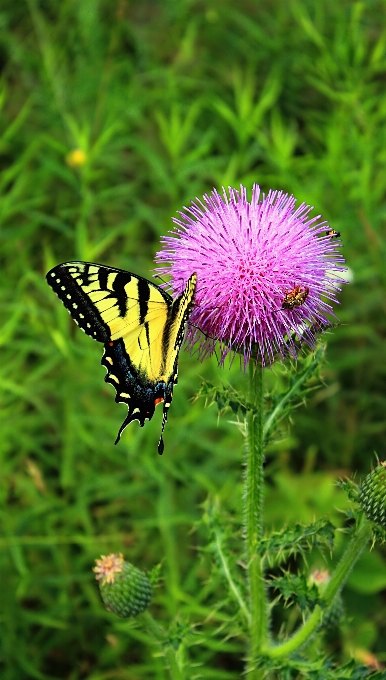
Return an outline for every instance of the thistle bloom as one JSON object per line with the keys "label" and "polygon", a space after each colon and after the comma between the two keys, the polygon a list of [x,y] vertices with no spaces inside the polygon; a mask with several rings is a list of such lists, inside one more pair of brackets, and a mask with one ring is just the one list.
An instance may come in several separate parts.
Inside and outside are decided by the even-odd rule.
{"label": "thistle bloom", "polygon": [[294,197],[275,190],[261,196],[259,185],[253,185],[251,202],[247,200],[246,190],[242,185],[239,191],[229,187],[229,197],[224,187],[222,196],[215,190],[179,213],[180,219],[174,218],[175,229],[162,239],[162,250],[157,253],[158,273],[171,275],[170,283],[176,295],[183,290],[186,281],[193,272],[197,272],[197,284],[194,310],[190,318],[190,327],[187,338],[191,348],[198,339],[200,357],[212,354],[218,341],[221,348],[220,364],[229,352],[243,353],[245,365],[252,355],[264,365],[272,363],[276,357],[296,356],[298,347],[297,339],[314,347],[317,333],[332,325],[326,315],[334,316],[331,303],[335,303],[340,284],[345,282],[343,260],[339,250],[340,243],[339,234],[318,217],[309,218],[311,207],[303,203],[296,209]]}

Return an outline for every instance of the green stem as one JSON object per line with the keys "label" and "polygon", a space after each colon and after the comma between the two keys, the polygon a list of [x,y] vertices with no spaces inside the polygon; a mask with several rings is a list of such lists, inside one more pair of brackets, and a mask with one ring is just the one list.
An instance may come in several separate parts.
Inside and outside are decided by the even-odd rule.
{"label": "green stem", "polygon": [[226,557],[223,551],[222,546],[221,539],[218,532],[214,531],[215,537],[215,544],[217,552],[223,571],[225,578],[227,579],[230,591],[238,605],[244,616],[248,624],[250,624],[250,614],[245,602],[244,601],[240,592],[232,577],[231,571]]}
{"label": "green stem", "polygon": [[263,445],[263,369],[252,361],[249,365],[249,402],[252,407],[247,416],[247,464],[244,493],[246,546],[250,604],[250,655],[249,678],[257,680],[260,676],[259,671],[254,670],[254,663],[261,651],[266,639],[267,629],[267,604],[263,570],[258,548],[262,537],[263,527],[262,519],[263,505],[263,464],[264,460]]}
{"label": "green stem", "polygon": [[184,680],[184,675],[178,663],[177,656],[177,650],[172,647],[171,645],[166,643],[164,631],[160,628],[148,611],[144,611],[140,616],[142,623],[152,637],[164,646],[164,653],[170,672],[170,677],[174,680]]}
{"label": "green stem", "polygon": [[340,592],[351,570],[370,538],[372,533],[372,527],[370,522],[363,516],[361,516],[356,530],[346,550],[336,568],[327,586],[323,596],[324,604],[324,608],[318,605],[304,624],[291,638],[282,644],[269,648],[265,649],[264,653],[271,658],[280,658],[288,656],[296,651],[302,646],[308,642],[321,623],[324,615],[328,610],[337,594]]}
{"label": "green stem", "polygon": [[172,618],[176,615],[180,596],[180,563],[178,557],[178,544],[174,526],[172,521],[174,508],[173,488],[171,474],[169,478],[165,478],[161,484],[160,489],[157,512],[158,514],[158,524],[164,550],[166,568],[165,573],[167,588],[169,595],[167,603],[169,614]]}

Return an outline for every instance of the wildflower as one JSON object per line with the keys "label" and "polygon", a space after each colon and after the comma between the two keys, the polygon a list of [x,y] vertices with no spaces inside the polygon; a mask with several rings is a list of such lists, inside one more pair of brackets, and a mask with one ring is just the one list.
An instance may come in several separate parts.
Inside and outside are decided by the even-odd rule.
{"label": "wildflower", "polygon": [[175,294],[180,293],[192,272],[197,272],[197,284],[194,310],[190,318],[191,325],[187,337],[190,348],[199,340],[199,356],[212,354],[218,341],[221,348],[220,364],[229,352],[243,353],[245,366],[252,355],[264,365],[272,363],[276,357],[297,356],[296,335],[311,347],[315,346],[316,334],[332,325],[326,315],[334,316],[331,304],[336,302],[336,294],[345,280],[342,276],[344,260],[339,252],[340,240],[338,236],[331,238],[328,224],[318,217],[309,218],[311,207],[303,203],[297,209],[295,198],[281,192],[273,191],[261,196],[259,186],[254,184],[251,201],[247,200],[246,190],[242,185],[239,191],[229,187],[229,197],[224,187],[222,196],[215,190],[179,213],[181,217],[173,219],[177,227],[162,240],[162,250],[157,253],[158,272],[171,275],[171,285]]}
{"label": "wildflower", "polygon": [[71,151],[66,157],[66,162],[69,167],[74,168],[80,167],[84,165],[86,161],[86,155],[84,151],[78,148]]}
{"label": "wildflower", "polygon": [[107,609],[113,612],[118,616],[124,618],[132,618],[136,616],[147,608],[151,600],[152,588],[149,580],[146,575],[134,566],[124,560],[122,554],[113,554],[106,556],[102,555],[101,558],[96,560],[96,565],[93,569],[99,582],[100,593]]}

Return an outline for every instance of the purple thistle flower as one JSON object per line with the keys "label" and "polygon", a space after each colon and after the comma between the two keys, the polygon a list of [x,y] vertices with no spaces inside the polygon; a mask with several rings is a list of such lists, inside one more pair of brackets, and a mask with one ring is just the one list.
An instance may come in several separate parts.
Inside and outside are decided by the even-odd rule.
{"label": "purple thistle flower", "polygon": [[222,196],[215,190],[179,213],[180,219],[172,218],[177,227],[162,239],[162,250],[157,253],[158,273],[171,275],[171,285],[175,294],[182,292],[186,281],[193,272],[198,273],[194,308],[187,337],[190,348],[200,339],[199,354],[202,358],[214,351],[216,343],[220,343],[221,351],[220,364],[229,352],[243,352],[245,365],[252,355],[264,365],[272,363],[276,357],[296,356],[298,347],[296,337],[313,348],[317,334],[332,325],[326,315],[334,316],[331,303],[336,303],[336,295],[344,281],[344,260],[339,251],[340,242],[338,232],[332,232],[325,221],[320,221],[320,215],[312,218],[308,217],[312,208],[304,203],[295,210],[295,198],[282,192],[272,191],[260,197],[260,186],[254,184],[250,203],[243,185],[238,191],[229,187],[229,198],[224,187]]}

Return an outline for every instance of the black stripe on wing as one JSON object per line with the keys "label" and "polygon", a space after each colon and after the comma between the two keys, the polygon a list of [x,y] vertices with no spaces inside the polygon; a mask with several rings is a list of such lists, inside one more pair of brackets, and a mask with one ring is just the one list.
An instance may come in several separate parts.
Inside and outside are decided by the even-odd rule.
{"label": "black stripe on wing", "polygon": [[[110,340],[111,336],[109,326],[104,321],[95,304],[91,301],[89,297],[76,282],[70,272],[68,266],[59,265],[46,274],[47,282],[63,303],[78,326],[86,333],[96,340],[104,343]],[[83,285],[90,285],[87,265],[84,270],[78,272],[82,279]]]}
{"label": "black stripe on wing", "polygon": [[[111,298],[111,307],[116,307],[117,317],[124,318],[128,312],[129,304],[129,299],[137,302],[139,307],[139,325],[143,324],[148,311],[151,287],[156,289],[161,297],[160,303],[164,301],[170,309],[174,300],[168,293],[152,282],[123,270],[95,263],[79,262],[67,262],[59,265],[52,269],[46,276],[47,282],[62,301],[74,320],[82,330],[96,340],[104,343],[112,339],[109,324],[105,322],[96,305],[82,287],[97,285],[101,292],[106,293],[105,298]],[[128,298],[125,287],[129,282],[135,282],[137,294],[133,297]],[[109,274],[115,274],[111,288],[108,288]]]}

